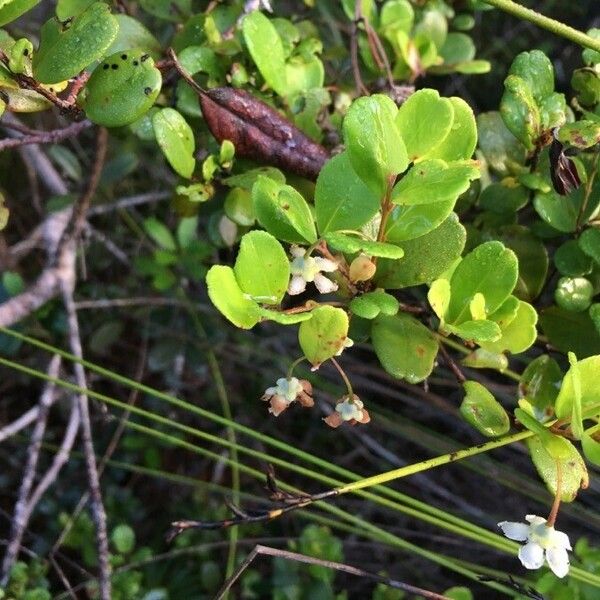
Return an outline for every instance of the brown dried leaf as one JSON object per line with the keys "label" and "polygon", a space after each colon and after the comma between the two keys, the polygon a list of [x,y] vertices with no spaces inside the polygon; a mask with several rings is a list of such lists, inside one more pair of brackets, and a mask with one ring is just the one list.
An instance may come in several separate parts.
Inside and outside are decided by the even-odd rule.
{"label": "brown dried leaf", "polygon": [[246,91],[227,87],[209,89],[200,95],[200,106],[210,131],[219,142],[228,139],[234,144],[237,156],[248,158],[315,180],[324,163],[329,158],[329,154],[325,148],[310,139],[275,110]]}

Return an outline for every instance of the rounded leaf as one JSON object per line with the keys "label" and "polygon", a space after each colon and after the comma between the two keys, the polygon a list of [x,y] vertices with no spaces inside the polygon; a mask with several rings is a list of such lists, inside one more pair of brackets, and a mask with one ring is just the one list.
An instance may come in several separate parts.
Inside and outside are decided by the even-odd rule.
{"label": "rounded leaf", "polygon": [[554,306],[542,310],[540,317],[540,324],[544,333],[549,339],[552,346],[565,353],[572,351],[580,358],[588,357],[600,353],[600,334],[597,330],[588,312],[583,311],[577,313]]}
{"label": "rounded leaf", "polygon": [[362,252],[369,256],[385,257],[392,259],[399,259],[403,257],[404,253],[403,249],[395,245],[386,243],[367,240],[338,232],[330,232],[325,235],[325,239],[331,247],[343,253],[351,254]]}
{"label": "rounded leaf", "polygon": [[496,437],[507,433],[510,428],[510,423],[508,415],[503,407],[485,387],[476,381],[464,381],[463,386],[466,395],[461,404],[460,408],[460,412],[464,419],[483,434],[489,437]]}
{"label": "rounded leaf", "polygon": [[86,93],[83,105],[89,119],[95,123],[109,127],[118,127],[133,123],[151,108],[160,91],[162,83],[161,73],[154,65],[153,59],[143,50],[130,50],[114,54],[107,58],[96,68],[85,88]]}
{"label": "rounded leaf", "polygon": [[596,228],[589,228],[582,233],[578,241],[581,249],[587,256],[591,257],[596,264],[600,266],[600,229]]}
{"label": "rounded leaf", "polygon": [[195,142],[192,130],[182,115],[173,108],[163,108],[153,115],[152,121],[156,139],[163,153],[174,170],[180,175],[187,178],[191,178],[195,167],[195,160],[194,156]]}
{"label": "rounded leaf", "polygon": [[534,344],[537,334],[536,326],[538,318],[537,312],[533,306],[525,302],[520,301],[515,317],[506,326],[501,328],[501,337],[494,341],[482,343],[481,346],[489,351],[498,353],[506,351],[516,354],[523,352]]}
{"label": "rounded leaf", "polygon": [[118,30],[118,21],[110,12],[108,5],[103,2],[95,2],[71,21],[63,24],[55,18],[50,19],[42,26],[40,34],[40,45],[33,58],[33,75],[39,82],[49,84],[61,82],[75,76],[89,65],[103,56],[117,36]]}
{"label": "rounded leaf", "polygon": [[135,534],[132,528],[125,524],[121,524],[114,528],[111,535],[111,540],[117,551],[122,554],[130,553],[135,548]]}
{"label": "rounded leaf", "polygon": [[572,367],[568,370],[563,380],[555,405],[555,410],[556,414],[559,419],[570,418],[575,400],[576,390],[575,380],[577,377],[580,394],[581,407],[583,414],[589,408],[600,405],[600,388],[598,385],[598,374],[600,371],[600,356],[593,356],[577,362],[575,369]]}
{"label": "rounded leaf", "polygon": [[521,77],[527,84],[536,102],[540,104],[543,100],[554,92],[554,70],[550,60],[541,50],[535,50],[528,52],[521,52],[513,61],[510,68],[509,73]]}
{"label": "rounded leaf", "polygon": [[276,238],[267,232],[258,230],[247,233],[242,237],[238,254],[234,267],[235,275],[241,290],[262,304],[279,304],[286,291],[290,276],[290,263],[283,248]]}
{"label": "rounded leaf", "polygon": [[340,308],[329,306],[319,306],[312,311],[313,318],[300,324],[298,335],[300,346],[304,354],[313,367],[317,367],[325,361],[335,356],[343,349],[348,333],[349,322],[347,313]]}
{"label": "rounded leaf", "polygon": [[535,141],[539,138],[541,131],[541,117],[539,108],[535,101],[531,90],[526,81],[515,75],[509,75],[504,82],[505,90],[500,103],[500,112],[506,126],[521,143],[529,150],[533,150]]}
{"label": "rounded leaf", "polygon": [[554,257],[554,262],[557,269],[561,275],[576,277],[588,274],[592,271],[592,259],[582,251],[580,244],[577,240],[569,240],[561,245],[556,251]]}
{"label": "rounded leaf", "polygon": [[350,304],[351,311],[358,316],[367,319],[372,319],[378,316],[380,313],[384,315],[395,315],[399,309],[399,302],[395,297],[382,291],[373,291],[353,298]]}
{"label": "rounded leaf", "polygon": [[556,361],[548,355],[541,355],[530,362],[522,373],[519,385],[519,392],[520,396],[526,398],[532,406],[541,411],[543,416],[545,416],[545,411],[554,405],[563,378],[561,369]]}
{"label": "rounded leaf", "polygon": [[563,309],[574,312],[580,312],[585,310],[590,306],[594,292],[593,285],[588,279],[581,277],[562,277],[558,281],[554,296],[557,304]]}

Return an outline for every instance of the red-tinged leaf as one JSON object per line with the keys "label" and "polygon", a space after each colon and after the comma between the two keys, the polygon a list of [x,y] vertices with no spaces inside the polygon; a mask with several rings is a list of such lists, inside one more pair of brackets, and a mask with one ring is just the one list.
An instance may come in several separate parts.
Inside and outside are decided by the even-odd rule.
{"label": "red-tinged leaf", "polygon": [[235,145],[236,156],[249,158],[315,180],[320,170],[329,157],[327,150],[310,139],[275,110],[246,91],[227,87],[209,89],[200,95],[200,104],[204,117],[211,132],[218,141],[229,140]]}

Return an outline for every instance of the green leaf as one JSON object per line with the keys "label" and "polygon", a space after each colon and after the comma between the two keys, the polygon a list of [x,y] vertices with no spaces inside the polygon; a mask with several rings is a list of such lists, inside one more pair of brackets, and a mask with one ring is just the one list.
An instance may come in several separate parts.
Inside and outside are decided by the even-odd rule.
{"label": "green leaf", "polygon": [[592,258],[597,265],[600,265],[600,229],[596,228],[589,228],[584,231],[579,238],[578,242],[581,249],[586,255]]}
{"label": "green leaf", "polygon": [[600,415],[600,388],[597,383],[600,366],[600,356],[592,356],[579,361],[575,366],[571,366],[564,377],[555,405],[556,416],[560,419],[571,418],[576,395],[576,385],[578,379],[580,387],[580,396],[581,408],[583,413],[594,407],[596,409],[592,415],[587,415],[588,417]]}
{"label": "green leaf", "polygon": [[169,21],[178,22],[185,16],[190,14],[191,10],[191,0],[140,0],[140,3],[143,9],[152,15],[161,19]]}
{"label": "green leaf", "polygon": [[581,149],[585,149],[600,143],[600,122],[591,121],[583,119],[572,123],[568,123],[562,126],[558,133],[558,138],[561,142]]}
{"label": "green leaf", "polygon": [[519,184],[515,178],[508,177],[497,183],[493,183],[487,186],[481,194],[478,201],[480,208],[501,215],[517,212],[527,204],[530,192],[527,188]]}
{"label": "green leaf", "polygon": [[531,405],[539,412],[539,416],[543,417],[547,415],[547,410],[554,406],[563,377],[562,372],[558,364],[554,359],[547,355],[541,355],[530,362],[522,373],[519,385],[519,390],[520,396],[526,398]]}
{"label": "green leaf", "polygon": [[47,21],[42,27],[40,33],[40,45],[33,58],[33,75],[39,82],[49,84],[61,82],[78,74],[89,65],[103,56],[117,36],[119,24],[116,18],[111,14],[108,5],[103,2],[95,2],[66,25],[53,18]]}
{"label": "green leaf", "polygon": [[427,296],[429,303],[440,320],[444,320],[450,301],[450,283],[447,279],[441,278],[432,282]]}
{"label": "green leaf", "polygon": [[467,341],[476,343],[483,345],[487,342],[492,342],[501,338],[501,330],[496,322],[489,320],[470,320],[461,322],[459,325],[452,325],[445,323],[442,329],[446,332],[456,335]]}
{"label": "green leaf", "polygon": [[489,437],[496,437],[507,433],[510,428],[510,423],[508,415],[503,407],[485,387],[476,381],[466,381],[462,384],[466,394],[460,406],[460,412],[464,419],[481,433]]}
{"label": "green leaf", "polygon": [[429,153],[435,154],[436,147],[442,144],[451,131],[454,119],[453,103],[447,98],[440,97],[438,91],[431,89],[422,89],[411,95],[403,104],[398,111],[396,119],[396,124],[404,142],[410,161],[421,160],[429,157]]}
{"label": "green leaf", "polygon": [[536,326],[538,317],[537,313],[533,306],[525,302],[520,301],[516,315],[509,324],[501,328],[501,337],[494,341],[482,343],[481,346],[489,351],[498,353],[506,351],[515,354],[523,352],[534,344],[537,335]]}
{"label": "green leaf", "polygon": [[506,126],[499,112],[494,111],[477,115],[477,128],[479,136],[479,147],[490,167],[501,175],[506,175],[522,165],[525,160],[526,150],[511,133]]}
{"label": "green leaf", "polygon": [[558,281],[554,296],[556,303],[563,309],[573,312],[580,312],[585,310],[590,306],[594,292],[593,285],[588,279],[581,277],[562,277]]}
{"label": "green leaf", "polygon": [[59,20],[63,22],[75,16],[83,11],[96,0],[58,0],[56,7],[56,15]]}
{"label": "green leaf", "polygon": [[582,444],[582,448],[584,455],[589,462],[596,466],[600,466],[600,442],[595,439],[590,435],[585,432],[581,440]]}
{"label": "green leaf", "polygon": [[217,55],[214,51],[207,47],[201,46],[190,46],[182,50],[178,57],[181,64],[190,75],[195,75],[199,73],[206,73],[209,77],[209,86],[214,85],[223,79],[225,74]]}
{"label": "green leaf", "polygon": [[516,317],[520,304],[520,300],[511,294],[502,304],[498,309],[488,316],[489,319],[495,321],[502,329],[507,327]]}
{"label": "green leaf", "polygon": [[504,82],[505,90],[500,103],[500,111],[506,126],[521,143],[529,150],[533,150],[535,143],[541,133],[541,117],[539,108],[535,101],[532,91],[527,82],[519,76],[509,75]]}
{"label": "green leaf", "polygon": [[402,241],[401,246],[405,254],[401,261],[394,261],[382,260],[378,261],[375,280],[378,285],[385,288],[398,289],[431,282],[448,269],[460,256],[464,248],[466,239],[466,231],[459,221],[457,215],[453,213],[440,226],[417,239]]}
{"label": "green leaf", "polygon": [[260,309],[257,303],[250,299],[241,291],[232,268],[222,265],[214,265],[208,272],[206,278],[210,300],[223,315],[236,326],[245,329],[250,329],[260,321]]}
{"label": "green leaf", "polygon": [[5,25],[13,21],[26,12],[38,4],[41,0],[5,0],[0,7],[0,27]]}
{"label": "green leaf", "polygon": [[182,115],[173,108],[163,108],[154,114],[152,121],[157,141],[163,153],[174,170],[183,177],[191,178],[195,167],[195,160],[194,156],[195,144],[193,133],[190,127]]}
{"label": "green leaf", "polygon": [[482,293],[486,300],[486,311],[488,315],[498,309],[511,293],[517,281],[518,271],[518,262],[515,254],[500,242],[492,241],[478,246],[461,261],[453,273],[451,279],[451,299],[446,321],[456,324],[468,319],[469,304],[476,293]]}
{"label": "green leaf", "polygon": [[[595,303],[590,306],[589,311],[589,315],[595,326],[597,334],[600,334],[600,303]],[[1,215],[0,217],[0,229],[2,229],[1,222],[2,224]],[[0,216],[1,214],[1,205],[0,207]]]}
{"label": "green leaf", "polygon": [[351,254],[362,252],[370,256],[384,257],[392,259],[401,259],[404,255],[404,250],[397,245],[367,240],[358,237],[354,237],[340,232],[330,232],[325,235],[325,239],[330,246],[335,249],[344,253]]}
{"label": "green leaf", "polygon": [[290,276],[290,264],[284,249],[274,236],[264,231],[257,230],[247,233],[242,237],[238,254],[234,267],[235,275],[241,290],[258,302],[265,304],[279,304],[286,291]]}
{"label": "green leaf", "polygon": [[465,101],[458,97],[450,97],[449,100],[453,109],[453,118],[451,127],[448,133],[441,143],[437,145],[427,153],[428,158],[436,158],[448,161],[457,161],[470,159],[473,155],[477,144],[477,127],[474,115],[472,109]]}
{"label": "green leaf", "polygon": [[580,246],[581,240],[568,240],[559,247],[556,251],[553,259],[556,267],[561,275],[576,277],[588,274],[592,271],[592,259],[584,253]]}
{"label": "green leaf", "polygon": [[343,122],[343,129],[347,152],[353,169],[363,181],[378,197],[382,197],[392,178],[406,170],[408,162],[405,145],[394,120],[398,111],[393,101],[387,96],[378,94],[368,97],[361,97],[353,102]]}
{"label": "green leaf", "polygon": [[111,54],[137,48],[142,49],[156,60],[160,57],[162,51],[161,44],[151,32],[138,20],[125,14],[117,14],[115,17],[118,23],[119,30],[117,35],[106,54]]}
{"label": "green leaf", "polygon": [[9,216],[9,211],[4,205],[5,199],[4,201],[4,197],[0,192],[0,232],[5,227],[8,222]]}
{"label": "green leaf", "polygon": [[508,368],[508,360],[504,354],[500,353],[490,352],[482,348],[479,348],[461,360],[461,362],[464,366],[481,369],[482,368],[490,368],[502,372]]}
{"label": "green leaf", "polygon": [[437,202],[430,204],[419,204],[403,206],[395,205],[388,219],[386,229],[386,240],[394,243],[398,243],[418,238],[434,230],[449,217],[456,203],[456,200],[448,200],[450,201]]}
{"label": "green leaf", "polygon": [[174,237],[166,226],[156,218],[152,217],[144,220],[144,228],[146,232],[153,240],[156,244],[162,248],[173,252],[177,250],[177,246]]}
{"label": "green leaf", "polygon": [[554,72],[552,64],[549,58],[541,50],[532,50],[534,51],[520,53],[512,62],[509,72],[512,75],[516,75],[523,79],[531,91],[536,103],[541,104],[544,99],[552,95],[554,91]]}
{"label": "green leaf", "polygon": [[260,307],[259,311],[262,319],[276,322],[283,325],[290,325],[299,323],[310,320],[313,316],[313,312],[294,313],[288,314],[281,312]]}
{"label": "green leaf", "polygon": [[350,303],[350,310],[358,316],[367,319],[372,319],[378,316],[380,313],[384,315],[395,315],[399,309],[399,303],[397,299],[381,290],[367,293],[360,296],[354,297]]}
{"label": "green leaf", "polygon": [[253,11],[244,17],[242,25],[244,40],[251,56],[261,74],[269,86],[280,96],[285,96],[288,92],[284,51],[282,42],[276,29],[270,21],[259,11]]}
{"label": "green leaf", "polygon": [[132,528],[125,524],[121,524],[114,528],[111,534],[111,540],[115,548],[119,553],[124,554],[132,552],[135,546],[135,534]]}
{"label": "green leaf", "polygon": [[154,65],[153,59],[142,50],[130,50],[111,55],[97,67],[86,85],[86,93],[83,106],[89,119],[95,123],[109,127],[120,127],[134,122],[151,108],[160,91],[162,83],[161,73]]}
{"label": "green leaf", "polygon": [[441,202],[455,202],[458,197],[468,189],[471,181],[480,177],[480,172],[476,162],[470,161],[447,163],[441,159],[424,160],[414,165],[392,190],[392,202],[402,205],[427,204]]}
{"label": "green leaf", "polygon": [[259,176],[252,189],[252,196],[254,211],[259,223],[268,231],[279,239],[287,242],[303,244],[307,242],[311,244],[316,242],[317,236],[311,211],[305,199],[292,187],[288,185],[282,185],[267,177]]}
{"label": "green leaf", "polygon": [[316,218],[319,230],[323,234],[329,231],[348,229],[356,230],[366,223],[376,214],[380,207],[380,198],[371,191],[353,169],[347,152],[343,152],[329,160],[321,170],[318,176],[315,189],[315,206]]}
{"label": "green leaf", "polygon": [[572,443],[565,439],[561,438],[567,450],[564,457],[558,458],[551,455],[537,436],[526,441],[534,464],[541,478],[552,495],[556,495],[557,489],[557,461],[560,465],[561,479],[561,501],[566,502],[571,502],[575,499],[580,488],[587,488],[588,478],[586,466],[581,456]]}
{"label": "green leaf", "polygon": [[430,330],[410,315],[399,313],[394,316],[379,316],[373,322],[371,333],[373,346],[379,360],[386,371],[393,376],[399,379],[404,379],[411,383],[417,383],[427,378],[431,373],[438,350],[438,342]]}
{"label": "green leaf", "polygon": [[224,211],[228,218],[237,224],[245,227],[253,225],[255,221],[255,216],[252,197],[249,191],[241,188],[232,188],[228,193],[225,199],[224,206]]}
{"label": "green leaf", "polygon": [[286,180],[282,172],[275,168],[266,166],[268,167],[260,167],[253,169],[249,169],[240,174],[232,175],[223,179],[221,182],[230,187],[239,187],[248,191],[251,191],[259,176],[263,176],[268,177],[282,184],[284,184]]}
{"label": "green leaf", "polygon": [[299,330],[299,341],[302,351],[313,367],[317,367],[325,361],[337,355],[344,347],[348,333],[349,322],[347,313],[340,308],[329,306],[319,306],[312,311],[313,317],[308,321],[301,323]]}
{"label": "green leaf", "polygon": [[600,353],[600,335],[596,329],[594,323],[587,312],[576,313],[554,306],[552,306],[543,310],[540,315],[540,324],[544,333],[549,339],[551,345],[560,351],[566,353],[571,350],[579,357],[587,357]]}
{"label": "green leaf", "polygon": [[571,80],[571,86],[576,93],[579,103],[586,107],[594,107],[600,100],[600,76],[594,68],[582,68],[574,71]]}

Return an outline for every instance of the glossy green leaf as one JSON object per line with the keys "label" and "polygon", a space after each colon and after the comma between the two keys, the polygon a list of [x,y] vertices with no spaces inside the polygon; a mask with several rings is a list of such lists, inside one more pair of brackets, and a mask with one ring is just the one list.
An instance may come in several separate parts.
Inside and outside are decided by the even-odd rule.
{"label": "glossy green leaf", "polygon": [[140,0],[140,3],[143,9],[152,15],[161,19],[169,21],[178,22],[186,15],[189,15],[191,11],[191,0]]}
{"label": "glossy green leaf", "polygon": [[528,52],[521,52],[513,61],[510,68],[509,73],[518,76],[524,80],[531,91],[534,99],[539,104],[554,92],[554,70],[550,60],[541,50],[535,50]]}
{"label": "glossy green leaf", "polygon": [[462,99],[458,97],[450,97],[449,100],[453,109],[453,118],[451,128],[443,141],[427,152],[428,158],[436,158],[448,161],[457,161],[470,159],[473,155],[477,144],[477,127],[473,111],[469,105]]}
{"label": "glossy green leaf", "polygon": [[403,241],[400,245],[404,251],[404,256],[401,261],[379,260],[375,277],[377,284],[384,288],[397,289],[431,282],[439,276],[451,266],[453,262],[459,258],[464,248],[466,237],[466,231],[455,214],[451,214],[441,225],[432,231],[416,239]]}
{"label": "glossy green leaf", "polygon": [[571,86],[577,95],[577,99],[582,106],[589,107],[594,107],[600,100],[600,76],[594,68],[582,68],[574,71],[571,80]]}
{"label": "glossy green leaf", "polygon": [[369,97],[361,97],[353,102],[343,122],[343,130],[347,153],[354,170],[367,186],[381,199],[392,178],[405,171],[409,164],[404,143],[395,123],[395,118],[398,111],[393,101],[387,96],[377,94]]}
{"label": "glossy green leaf", "polygon": [[545,245],[534,236],[528,228],[520,225],[512,225],[501,228],[499,239],[517,255],[519,266],[519,271],[517,283],[513,293],[522,300],[532,302],[541,292],[545,283],[549,265],[549,261]]}
{"label": "glossy green leaf", "polygon": [[259,11],[253,11],[244,17],[242,25],[244,40],[251,56],[261,74],[267,83],[278,95],[285,96],[288,92],[284,51],[281,39],[276,29],[268,18]]}
{"label": "glossy green leaf", "polygon": [[594,438],[590,435],[585,432],[581,440],[582,444],[582,448],[584,455],[589,462],[596,466],[600,466],[600,441]]}
{"label": "glossy green leaf", "polygon": [[118,23],[119,30],[117,35],[106,54],[112,54],[137,48],[142,49],[156,60],[159,59],[162,51],[161,44],[151,32],[138,20],[126,14],[117,14],[115,17]]}
{"label": "glossy green leaf", "polygon": [[259,176],[263,176],[268,177],[282,184],[284,184],[286,180],[282,172],[275,168],[266,166],[247,170],[242,173],[230,176],[223,179],[221,182],[230,187],[239,187],[246,190],[251,191]]}
{"label": "glossy green leaf", "polygon": [[442,330],[447,333],[451,333],[460,337],[466,341],[473,342],[480,344],[497,340],[501,337],[501,330],[496,322],[489,320],[468,320],[462,322],[458,325],[453,325],[446,323],[443,325]]}
{"label": "glossy green leaf", "polygon": [[208,290],[208,294],[212,302],[223,315],[236,326],[248,330],[258,323],[260,316],[260,312],[258,304],[244,294],[238,284],[233,270],[230,266],[214,265],[209,269],[206,279]]}
{"label": "glossy green leaf", "polygon": [[518,298],[512,295],[510,295],[501,305],[499,308],[488,316],[489,319],[494,321],[503,329],[507,327],[516,317],[520,306],[520,302]]}
{"label": "glossy green leaf", "polygon": [[195,167],[195,160],[194,156],[195,142],[192,130],[182,115],[173,108],[163,108],[154,114],[152,121],[157,141],[163,153],[174,170],[183,177],[191,178]]}
{"label": "glossy green leaf", "polygon": [[596,228],[589,228],[582,233],[578,240],[579,246],[586,255],[592,258],[597,265],[600,265],[600,229]]}
{"label": "glossy green leaf", "polygon": [[519,385],[519,392],[520,396],[526,398],[534,408],[540,412],[539,416],[547,416],[547,411],[553,407],[558,394],[563,376],[562,372],[557,362],[548,355],[541,355],[530,362],[522,373]]}
{"label": "glossy green leaf", "polygon": [[451,300],[447,315],[448,322],[456,324],[468,319],[469,304],[476,293],[482,293],[486,300],[486,310],[489,315],[499,308],[512,292],[517,281],[518,271],[518,262],[514,253],[498,241],[483,243],[462,259],[452,275],[451,282]]}
{"label": "glossy green leaf", "polygon": [[460,412],[464,419],[481,433],[486,436],[491,437],[496,437],[507,433],[510,428],[510,423],[508,415],[503,407],[485,387],[476,381],[465,381],[463,384],[465,395],[460,407]]}
{"label": "glossy green leaf", "polygon": [[580,312],[585,310],[590,306],[594,292],[593,285],[588,279],[581,277],[562,277],[558,281],[554,296],[556,303],[563,309],[573,312]]}
{"label": "glossy green leaf", "polygon": [[310,320],[314,316],[312,312],[295,313],[287,314],[286,313],[260,307],[259,310],[261,319],[273,321],[283,325],[291,325]]}
{"label": "glossy green leaf", "polygon": [[321,170],[318,176],[315,189],[315,205],[316,219],[320,233],[345,229],[358,229],[372,218],[380,208],[380,198],[372,192],[358,176],[352,167],[347,152],[343,152],[329,160]]}
{"label": "glossy green leaf", "polygon": [[232,221],[242,226],[250,226],[254,224],[255,220],[255,216],[251,192],[242,188],[232,188],[226,196],[224,204],[224,212]]}
{"label": "glossy green leaf", "polygon": [[490,368],[502,372],[508,368],[508,359],[503,353],[490,352],[482,348],[478,348],[461,360],[461,364],[468,367],[475,368]]}
{"label": "glossy green leaf", "polygon": [[414,165],[392,190],[392,202],[402,205],[427,204],[441,202],[455,202],[458,197],[469,188],[470,182],[480,176],[479,168],[474,161],[464,161],[449,163],[439,159],[424,160]]}
{"label": "glossy green leaf", "polygon": [[[576,382],[579,386],[581,410],[587,417],[600,415],[600,388],[597,383],[600,366],[600,356],[592,356],[578,361],[576,365],[570,367],[563,380],[555,405],[555,411],[558,419],[571,418],[572,413],[577,391]],[[587,410],[595,408],[594,414],[587,414]]]}
{"label": "glossy green leaf", "polygon": [[590,306],[589,311],[589,315],[596,328],[596,332],[600,335],[600,303],[595,303]]}
{"label": "glossy green leaf", "polygon": [[13,21],[26,12],[38,4],[41,0],[5,0],[0,6],[0,27],[5,25]]}
{"label": "glossy green leaf", "polygon": [[411,95],[403,104],[397,112],[396,123],[406,147],[409,159],[411,161],[429,158],[429,153],[434,151],[444,141],[451,131],[454,118],[454,111],[452,102],[447,98],[440,97],[438,91],[431,89],[422,89]]}
{"label": "glossy green leaf", "polygon": [[391,259],[401,259],[404,255],[404,250],[398,246],[392,244],[367,240],[358,237],[354,237],[340,232],[330,232],[325,235],[325,239],[330,246],[338,251],[350,254],[361,252],[370,256],[384,257]]}
{"label": "glossy green leaf", "polygon": [[427,296],[429,303],[440,320],[444,320],[449,305],[451,292],[449,279],[440,278],[432,282]]}
{"label": "glossy green leaf", "polygon": [[111,14],[108,5],[103,2],[94,2],[84,11],[67,24],[60,23],[56,18],[52,18],[43,25],[40,32],[40,45],[33,58],[33,72],[36,79],[42,83],[52,84],[66,80],[78,74],[89,65],[102,57],[116,38],[119,26],[116,18]]}
{"label": "glossy green leaf", "polygon": [[477,118],[477,127],[479,138],[479,147],[484,156],[487,163],[493,170],[502,175],[508,174],[524,163],[526,151],[523,146],[507,128],[499,112],[494,111],[480,114]]}
{"label": "glossy green leaf", "polygon": [[417,383],[427,378],[431,373],[438,350],[438,342],[430,330],[410,315],[399,313],[394,316],[379,316],[373,322],[371,334],[373,346],[379,360],[386,371],[393,376],[399,379],[404,379],[411,383]]}
{"label": "glossy green leaf", "polygon": [[85,10],[91,4],[96,0],[58,0],[56,6],[56,15],[59,20],[63,22],[77,15]]}
{"label": "glossy green leaf", "polygon": [[582,149],[585,149],[600,143],[600,122],[597,122],[583,119],[572,123],[567,123],[560,128],[558,134],[558,139],[565,144]]}
{"label": "glossy green leaf", "polygon": [[501,100],[500,112],[506,126],[521,143],[529,150],[534,149],[534,143],[539,137],[541,133],[541,117],[539,108],[533,96],[531,89],[525,80],[515,75],[509,75],[504,82],[505,90]]}
{"label": "glossy green leaf", "polygon": [[370,292],[353,298],[350,304],[350,310],[356,315],[365,319],[373,319],[380,314],[387,315],[395,315],[399,309],[399,303],[397,299],[381,290]]}
{"label": "glossy green leaf", "polygon": [[290,264],[284,249],[274,236],[264,231],[255,230],[244,235],[241,240],[240,247],[234,268],[235,275],[241,290],[252,297],[255,301],[265,304],[279,304],[286,292],[290,276]]}
{"label": "glossy green leaf", "polygon": [[281,240],[293,243],[313,243],[317,241],[317,236],[311,211],[306,201],[293,187],[280,184],[267,177],[259,176],[252,190],[252,196],[254,211],[259,223],[269,232]]}
{"label": "glossy green leaf", "polygon": [[325,361],[335,356],[343,349],[347,338],[349,323],[348,316],[344,310],[330,306],[319,306],[312,311],[313,317],[308,321],[302,323],[299,328],[299,341],[302,351],[313,367],[317,367]]}
{"label": "glossy green leaf", "polygon": [[515,178],[507,177],[500,182],[491,184],[484,189],[478,201],[480,207],[485,210],[500,214],[514,213],[522,208],[527,204],[530,192],[527,188],[519,184]]}
{"label": "glossy green leaf", "polygon": [[557,491],[557,460],[560,464],[561,478],[561,501],[566,502],[573,502],[580,488],[587,487],[588,477],[586,466],[581,456],[573,444],[564,438],[562,443],[567,449],[566,455],[558,459],[550,454],[538,437],[534,437],[526,441],[534,464],[541,478],[553,496]]}
{"label": "glossy green leaf", "polygon": [[534,344],[537,334],[536,327],[538,316],[536,311],[530,304],[520,301],[518,310],[514,319],[507,325],[501,329],[501,337],[494,341],[481,344],[486,350],[493,352],[502,352],[507,351],[514,354],[523,352]]}
{"label": "glossy green leaf", "polygon": [[419,204],[403,206],[398,205],[394,206],[388,218],[386,229],[386,240],[394,243],[398,243],[418,238],[432,231],[442,224],[450,215],[456,203],[455,199],[447,201],[437,202],[430,204]]}
{"label": "glossy green leaf", "polygon": [[120,127],[134,122],[151,108],[160,91],[162,83],[161,73],[154,65],[153,59],[142,50],[130,50],[111,55],[98,66],[87,83],[85,98],[83,104],[88,118],[95,123],[109,127]]}
{"label": "glossy green leaf", "polygon": [[561,275],[577,277],[588,274],[592,271],[592,259],[582,251],[577,240],[568,240],[559,247],[556,251],[553,258],[555,266]]}
{"label": "glossy green leaf", "polygon": [[565,353],[569,351],[573,352],[580,358],[587,357],[600,353],[600,334],[596,329],[592,320],[587,312],[583,311],[578,313],[566,310],[556,306],[552,306],[541,311],[540,318],[540,324],[544,333],[549,339],[552,346]]}

